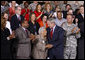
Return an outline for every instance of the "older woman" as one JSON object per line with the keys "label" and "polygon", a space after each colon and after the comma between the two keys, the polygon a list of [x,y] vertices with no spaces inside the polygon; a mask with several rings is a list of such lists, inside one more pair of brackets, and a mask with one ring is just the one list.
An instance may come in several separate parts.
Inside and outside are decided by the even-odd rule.
{"label": "older woman", "polygon": [[34,42],[33,51],[33,58],[36,59],[46,59],[47,55],[47,50],[45,49],[46,47],[46,34],[47,32],[45,28],[43,27],[42,26],[39,30],[39,35],[36,36],[36,40],[34,40],[33,44]]}

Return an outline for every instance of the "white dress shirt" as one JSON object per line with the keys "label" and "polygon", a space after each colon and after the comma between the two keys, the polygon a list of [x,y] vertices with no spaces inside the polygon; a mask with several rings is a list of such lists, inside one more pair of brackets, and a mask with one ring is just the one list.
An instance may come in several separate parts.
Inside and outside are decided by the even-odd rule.
{"label": "white dress shirt", "polygon": [[53,34],[56,26],[56,25],[53,27]]}
{"label": "white dress shirt", "polygon": [[10,32],[10,34],[12,34],[12,30],[10,24],[10,22],[8,21],[6,21],[6,28],[8,28]]}

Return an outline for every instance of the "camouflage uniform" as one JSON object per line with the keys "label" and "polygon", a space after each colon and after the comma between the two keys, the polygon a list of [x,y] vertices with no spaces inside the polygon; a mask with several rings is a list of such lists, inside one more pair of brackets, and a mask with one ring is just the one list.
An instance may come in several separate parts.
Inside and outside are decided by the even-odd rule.
{"label": "camouflage uniform", "polygon": [[[66,23],[64,23],[62,27],[66,32],[66,42],[64,52],[64,59],[75,59],[76,57],[77,52],[76,54],[77,41],[77,38],[81,37],[80,36],[80,31],[77,35],[76,32],[78,29],[79,28],[74,24],[73,24],[69,26],[68,25],[67,21]],[[74,32],[74,33],[71,32],[74,27],[77,27],[77,28]]]}

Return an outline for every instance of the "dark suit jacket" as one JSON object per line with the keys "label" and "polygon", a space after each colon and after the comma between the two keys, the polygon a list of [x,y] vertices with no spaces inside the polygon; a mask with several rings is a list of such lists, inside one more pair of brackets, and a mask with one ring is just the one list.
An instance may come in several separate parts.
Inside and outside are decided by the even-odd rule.
{"label": "dark suit jacket", "polygon": [[76,18],[78,18],[78,27],[80,23],[84,22],[84,19],[81,14],[77,15]]}
{"label": "dark suit jacket", "polygon": [[17,30],[15,29],[19,28],[19,25],[22,20],[24,20],[24,18],[21,14],[21,21],[19,21],[16,15],[16,13],[13,17],[12,15],[11,21],[9,22],[11,22],[11,26],[12,30]]}
{"label": "dark suit jacket", "polygon": [[65,18],[66,20],[67,11],[62,11],[63,13],[63,18]]}
{"label": "dark suit jacket", "polygon": [[31,31],[29,32],[35,35],[35,33],[36,31],[38,35],[38,31],[40,27],[40,26],[38,22],[35,22],[36,28],[35,30],[33,23],[30,21],[28,22],[29,24],[28,30]]}
{"label": "dark suit jacket", "polygon": [[3,30],[1,30],[1,59],[11,59],[12,56],[11,56],[10,43],[11,43],[9,39],[8,41],[7,38],[10,34],[10,32],[8,28],[5,28],[3,32]]}
{"label": "dark suit jacket", "polygon": [[50,37],[50,28],[47,29],[47,35],[48,43],[53,45],[53,48],[49,49],[49,50],[48,54],[52,54],[56,56],[57,59],[63,59],[63,57],[64,53],[63,55],[64,49],[64,30],[60,27],[59,27],[56,25],[53,35],[52,40]]}

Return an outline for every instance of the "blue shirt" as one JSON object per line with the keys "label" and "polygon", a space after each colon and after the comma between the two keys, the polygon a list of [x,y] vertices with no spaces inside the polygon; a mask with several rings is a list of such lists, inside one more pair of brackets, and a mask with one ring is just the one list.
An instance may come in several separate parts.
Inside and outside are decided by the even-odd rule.
{"label": "blue shirt", "polygon": [[56,21],[55,21],[58,26],[61,27],[62,23],[66,22],[67,20],[63,18],[60,20],[57,18],[56,17]]}

